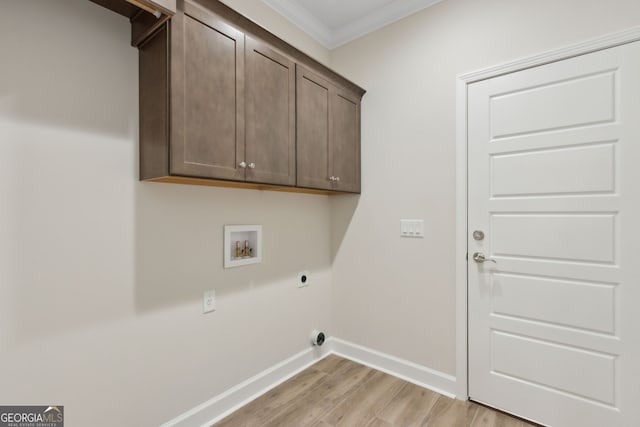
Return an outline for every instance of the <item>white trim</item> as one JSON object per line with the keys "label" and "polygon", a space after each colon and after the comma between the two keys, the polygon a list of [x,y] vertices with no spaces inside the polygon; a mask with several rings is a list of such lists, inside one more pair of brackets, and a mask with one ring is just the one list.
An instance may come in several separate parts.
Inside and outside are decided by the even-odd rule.
{"label": "white trim", "polygon": [[330,337],[322,347],[314,347],[301,352],[250,378],[190,410],[163,424],[159,427],[207,427],[212,425],[322,359],[333,354],[349,359],[449,397],[454,397],[456,382],[456,378],[450,375],[436,371],[414,363],[355,344],[339,339]]}
{"label": "white trim", "polygon": [[331,33],[331,44],[325,47],[332,49],[336,48],[358,38],[398,21],[421,10],[436,4],[443,0],[405,0],[401,1],[394,1],[380,8],[374,10],[363,16],[334,29]]}
{"label": "white trim", "polygon": [[467,180],[467,83],[459,77],[457,82],[456,117],[456,228],[455,253],[456,313],[456,376],[457,380],[456,395],[458,399],[464,400],[468,399],[468,375],[467,328],[468,324],[467,313]]}
{"label": "white trim", "polygon": [[402,359],[365,347],[339,339],[333,338],[331,343],[333,349],[332,353],[345,358],[373,368],[422,387],[429,389],[446,396],[454,398],[455,393],[456,379],[454,376],[430,369],[406,360]]}
{"label": "white trim", "polygon": [[442,1],[443,0],[399,0],[393,1],[360,17],[334,28],[319,19],[303,6],[294,0],[263,0],[263,2],[282,15],[328,49],[334,49],[348,42],[365,35]]}
{"label": "white trim", "polygon": [[262,1],[324,46],[328,48],[334,43],[331,30],[320,20],[313,15],[304,7],[297,3],[290,0],[264,0]]}
{"label": "white trim", "polygon": [[190,410],[163,424],[159,427],[209,427],[238,409],[259,397],[280,384],[332,353],[329,346],[309,348],[265,370]]}
{"label": "white trim", "polygon": [[458,79],[462,80],[468,84],[475,82],[526,69],[562,60],[629,43],[640,40],[640,27],[634,27],[632,28],[609,34],[582,42],[543,53],[504,64],[460,75]]}
{"label": "white trim", "polygon": [[456,252],[456,361],[457,377],[456,393],[458,398],[466,400],[468,396],[468,372],[467,329],[468,319],[467,315],[468,305],[467,280],[467,184],[468,180],[467,171],[467,89],[469,85],[475,82],[558,61],[633,42],[640,40],[640,27],[634,27],[626,30],[606,35],[583,42],[530,57],[469,73],[462,74],[457,77],[456,112]]}

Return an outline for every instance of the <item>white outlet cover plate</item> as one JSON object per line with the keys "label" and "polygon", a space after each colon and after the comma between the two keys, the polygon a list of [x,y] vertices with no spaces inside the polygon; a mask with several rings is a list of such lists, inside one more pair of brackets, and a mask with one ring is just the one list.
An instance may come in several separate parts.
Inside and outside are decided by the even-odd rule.
{"label": "white outlet cover plate", "polygon": [[203,314],[204,314],[216,311],[216,305],[215,290],[210,290],[212,291],[208,291],[204,292],[203,301]]}
{"label": "white outlet cover plate", "polygon": [[420,238],[424,237],[424,220],[403,219],[399,222],[401,223],[400,232],[400,237],[416,237]]}

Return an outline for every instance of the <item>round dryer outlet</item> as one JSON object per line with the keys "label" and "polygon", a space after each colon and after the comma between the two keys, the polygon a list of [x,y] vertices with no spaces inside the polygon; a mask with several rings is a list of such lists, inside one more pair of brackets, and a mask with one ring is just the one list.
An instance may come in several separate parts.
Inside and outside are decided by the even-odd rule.
{"label": "round dryer outlet", "polygon": [[308,271],[303,271],[298,273],[297,278],[297,285],[299,288],[308,286],[310,280]]}

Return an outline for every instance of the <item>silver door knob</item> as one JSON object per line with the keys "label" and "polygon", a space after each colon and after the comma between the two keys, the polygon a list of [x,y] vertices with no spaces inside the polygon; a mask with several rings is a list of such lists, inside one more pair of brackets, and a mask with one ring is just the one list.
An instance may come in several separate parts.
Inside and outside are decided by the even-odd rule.
{"label": "silver door knob", "polygon": [[252,162],[253,163],[249,163],[248,166],[250,169],[254,169],[256,166],[256,164]]}
{"label": "silver door knob", "polygon": [[336,182],[339,182],[340,181],[340,177],[338,176],[336,176],[335,179]]}
{"label": "silver door knob", "polygon": [[489,258],[486,258],[484,254],[479,252],[477,252],[473,254],[473,260],[477,263],[492,262],[497,264],[497,261],[493,259]]}
{"label": "silver door knob", "polygon": [[334,182],[336,179],[336,177],[332,176],[330,176],[329,179],[329,181]]}
{"label": "silver door knob", "polygon": [[241,162],[240,162],[238,166],[241,168],[243,168],[243,169],[247,167],[247,163],[243,161]]}

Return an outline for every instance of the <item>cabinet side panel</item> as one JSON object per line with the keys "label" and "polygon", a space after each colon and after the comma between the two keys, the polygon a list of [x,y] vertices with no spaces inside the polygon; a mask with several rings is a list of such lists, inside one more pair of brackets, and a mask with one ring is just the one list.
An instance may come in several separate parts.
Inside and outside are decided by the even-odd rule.
{"label": "cabinet side panel", "polygon": [[327,82],[311,73],[306,72],[302,67],[297,67],[297,74],[297,186],[302,187],[324,189],[330,189],[328,177],[329,123],[329,86]]}
{"label": "cabinet side panel", "polygon": [[168,83],[168,30],[166,25],[139,48],[139,91],[140,123],[140,179],[144,180],[168,175],[169,150],[168,146],[169,142],[168,122],[169,116]]}
{"label": "cabinet side panel", "polygon": [[332,135],[331,142],[331,173],[339,178],[337,190],[360,193],[360,102],[357,96],[350,96],[346,93],[338,91],[331,98],[332,121],[331,126]]}

